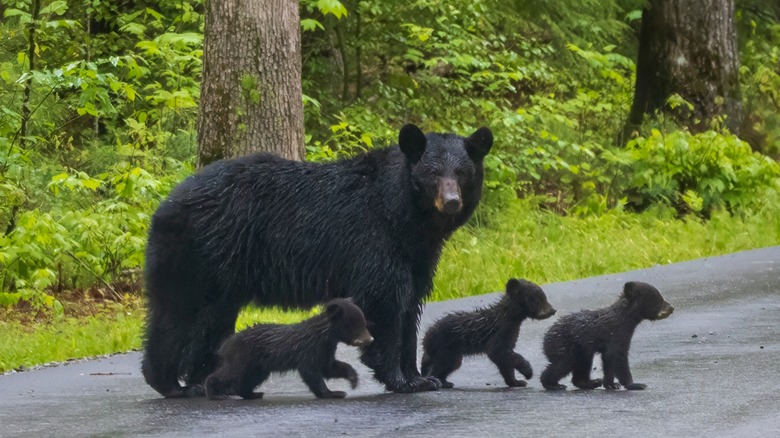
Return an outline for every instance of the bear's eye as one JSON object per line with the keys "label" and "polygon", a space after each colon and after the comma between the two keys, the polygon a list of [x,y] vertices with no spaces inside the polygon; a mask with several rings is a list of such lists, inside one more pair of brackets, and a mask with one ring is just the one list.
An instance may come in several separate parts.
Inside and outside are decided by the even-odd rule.
{"label": "bear's eye", "polygon": [[456,168],[454,174],[455,172],[456,177],[461,178],[466,178],[470,176],[472,174],[471,169],[465,168]]}

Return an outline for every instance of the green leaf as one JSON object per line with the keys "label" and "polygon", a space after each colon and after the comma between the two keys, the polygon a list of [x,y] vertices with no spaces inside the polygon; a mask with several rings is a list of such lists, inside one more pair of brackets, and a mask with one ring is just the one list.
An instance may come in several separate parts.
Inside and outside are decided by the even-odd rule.
{"label": "green leaf", "polygon": [[302,27],[304,31],[313,31],[317,29],[324,30],[324,28],[322,24],[317,20],[313,19],[305,19],[301,20],[301,27]]}
{"label": "green leaf", "polygon": [[347,15],[347,10],[342,3],[338,0],[318,0],[317,7],[323,15],[332,14],[339,19],[342,17]]}
{"label": "green leaf", "polygon": [[629,12],[626,16],[626,20],[630,22],[641,19],[642,15],[642,10],[638,9],[637,10],[633,10]]}
{"label": "green leaf", "polygon": [[146,26],[140,23],[132,22],[120,27],[120,31],[126,32],[134,35],[139,37],[143,35],[146,29]]}
{"label": "green leaf", "polygon": [[68,10],[68,6],[66,1],[60,0],[56,0],[51,3],[45,7],[40,10],[39,15],[44,15],[52,13],[56,15],[61,15]]}
{"label": "green leaf", "polygon": [[[25,68],[29,68],[29,65],[27,55],[25,52],[19,52],[17,55],[17,64]],[[22,81],[20,77],[20,82]]]}
{"label": "green leaf", "polygon": [[146,14],[150,15],[159,21],[164,19],[163,15],[156,11],[150,8],[146,8],[145,10]]}
{"label": "green leaf", "polygon": [[17,9],[9,8],[10,9],[6,9],[4,13],[4,17],[7,17],[20,16],[29,20],[30,16],[28,12]]}

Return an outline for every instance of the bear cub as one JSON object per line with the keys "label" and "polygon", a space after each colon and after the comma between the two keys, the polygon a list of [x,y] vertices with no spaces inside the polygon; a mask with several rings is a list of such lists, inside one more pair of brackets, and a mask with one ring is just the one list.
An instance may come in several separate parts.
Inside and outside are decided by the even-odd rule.
{"label": "bear cub", "polygon": [[[624,285],[623,292],[618,300],[610,306],[599,310],[585,310],[568,315],[555,322],[545,335],[543,343],[544,352],[550,363],[540,377],[543,388],[550,390],[561,390],[567,387],[557,382],[571,372],[573,385],[581,389],[594,389],[602,385],[607,389],[619,389],[621,385],[629,390],[644,390],[646,385],[634,382],[629,367],[628,356],[631,340],[635,329],[642,320],[661,320],[672,314],[674,307],[665,301],[657,289],[650,284],[639,282],[629,282]],[[595,353],[600,353],[603,365],[603,379],[591,379],[590,374]],[[616,376],[619,383],[614,382]]]}
{"label": "bear cub", "polygon": [[206,395],[211,399],[221,399],[228,395],[237,395],[245,399],[262,398],[263,393],[255,393],[253,389],[263,383],[272,372],[298,371],[303,381],[318,398],[343,398],[347,394],[342,391],[330,391],[323,379],[342,378],[349,380],[352,388],[356,388],[358,381],[357,373],[351,365],[335,359],[336,346],[340,341],[353,346],[366,346],[374,340],[367,329],[367,325],[363,312],[349,299],[335,299],[325,303],[325,311],[300,323],[291,325],[269,324],[257,324],[226,339],[219,349],[219,366],[206,380]]}
{"label": "bear cub", "polygon": [[452,388],[453,384],[445,379],[460,367],[464,355],[487,354],[490,360],[494,362],[507,385],[511,387],[525,387],[528,382],[515,378],[515,369],[528,379],[532,378],[532,369],[528,361],[521,355],[513,351],[518,338],[521,323],[527,318],[542,320],[551,317],[556,311],[547,300],[546,295],[539,286],[526,280],[510,279],[506,284],[505,295],[493,306],[469,312],[458,312],[445,316],[434,324],[426,333],[423,342],[424,353],[421,366],[423,375],[437,377],[441,382],[443,388]]}

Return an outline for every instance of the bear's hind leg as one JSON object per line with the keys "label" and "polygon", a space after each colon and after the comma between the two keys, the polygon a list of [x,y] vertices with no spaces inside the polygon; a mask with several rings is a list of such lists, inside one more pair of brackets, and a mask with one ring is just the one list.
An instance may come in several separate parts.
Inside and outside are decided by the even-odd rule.
{"label": "bear's hind leg", "polygon": [[572,372],[572,382],[575,387],[582,389],[594,389],[599,387],[603,384],[602,379],[591,379],[590,377],[593,360],[593,355],[585,353],[579,356]]}
{"label": "bear's hind leg", "polygon": [[235,323],[239,310],[236,306],[230,308],[207,306],[200,313],[190,328],[189,353],[184,360],[184,368],[185,382],[190,392],[199,393],[206,378],[216,369],[218,362],[217,351],[223,341],[235,331]]}
{"label": "bear's hind leg", "polygon": [[558,360],[552,361],[542,373],[540,377],[540,380],[544,388],[548,390],[565,390],[567,385],[559,384],[560,379],[561,379],[571,372],[573,367],[571,365],[567,360]]}
{"label": "bear's hind leg", "polygon": [[461,354],[447,350],[445,351],[439,351],[432,361],[430,368],[430,375],[438,379],[441,383],[441,388],[450,389],[455,386],[447,380],[447,377],[461,366],[463,357]]}
{"label": "bear's hind leg", "polygon": [[254,392],[254,389],[263,383],[269,377],[270,372],[263,370],[254,370],[254,372],[247,372],[235,385],[235,394],[246,400],[261,399],[265,393],[262,392]]}
{"label": "bear's hind leg", "polygon": [[142,373],[147,383],[154,389],[166,398],[177,398],[186,396],[184,389],[179,385],[179,367],[182,351],[189,335],[189,327],[181,327],[177,329],[169,326],[164,323],[166,318],[160,315],[159,311],[150,310],[150,314],[148,318],[144,351],[142,362]]}
{"label": "bear's hind leg", "polygon": [[229,382],[226,382],[217,371],[207,378],[204,385],[205,387],[205,393],[208,399],[213,400],[219,400],[227,398],[229,394],[229,388],[233,385]]}

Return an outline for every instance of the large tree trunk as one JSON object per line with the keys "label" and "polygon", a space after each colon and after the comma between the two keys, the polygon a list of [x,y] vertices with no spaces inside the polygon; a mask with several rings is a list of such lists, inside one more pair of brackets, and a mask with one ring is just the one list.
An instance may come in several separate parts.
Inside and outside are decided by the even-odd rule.
{"label": "large tree trunk", "polygon": [[299,9],[297,0],[207,0],[206,7],[203,72],[198,130],[198,167],[223,158],[230,158],[258,151],[268,151],[290,159],[301,160],[305,157],[302,97]]}
{"label": "large tree trunk", "polygon": [[694,106],[691,111],[681,108],[673,112],[679,121],[695,131],[707,130],[713,117],[719,115],[726,115],[726,125],[736,133],[743,117],[738,77],[739,66],[734,13],[734,0],[650,0],[643,12],[638,55],[635,94],[626,129],[628,135],[641,124],[644,115],[664,108],[668,97],[676,93]]}

